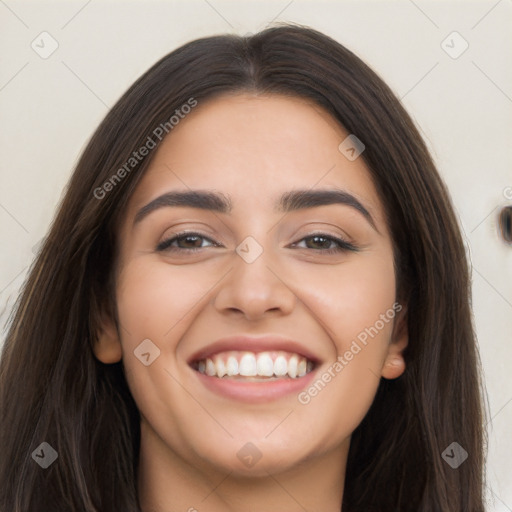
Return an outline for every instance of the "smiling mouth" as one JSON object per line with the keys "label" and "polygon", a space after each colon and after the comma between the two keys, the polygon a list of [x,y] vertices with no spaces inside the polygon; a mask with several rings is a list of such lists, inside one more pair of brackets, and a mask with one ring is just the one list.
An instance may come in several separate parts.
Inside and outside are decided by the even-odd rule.
{"label": "smiling mouth", "polygon": [[315,369],[315,363],[305,357],[295,353],[280,351],[266,351],[257,353],[246,351],[225,351],[206,358],[197,360],[190,364],[193,369],[206,376],[228,380],[258,381],[265,382],[286,379],[300,379]]}

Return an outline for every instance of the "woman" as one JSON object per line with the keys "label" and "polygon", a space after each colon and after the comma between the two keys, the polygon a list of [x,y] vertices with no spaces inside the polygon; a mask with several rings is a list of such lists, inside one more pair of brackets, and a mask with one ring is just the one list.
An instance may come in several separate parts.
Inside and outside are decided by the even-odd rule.
{"label": "woman", "polygon": [[81,157],[49,233],[25,285],[5,343],[1,363],[1,413],[0,511],[137,511],[299,511],[483,511],[483,412],[465,252],[449,196],[411,119],[383,81],[349,50],[314,29],[283,25],[249,37],[217,36],[190,42],[159,61],[126,92],[101,123]]}

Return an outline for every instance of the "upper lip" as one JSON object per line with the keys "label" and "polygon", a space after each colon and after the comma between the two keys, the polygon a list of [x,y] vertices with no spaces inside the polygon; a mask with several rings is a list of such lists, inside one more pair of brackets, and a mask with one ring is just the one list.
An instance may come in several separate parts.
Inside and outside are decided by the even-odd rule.
{"label": "upper lip", "polygon": [[235,335],[219,339],[204,347],[193,354],[188,360],[189,364],[196,361],[203,360],[214,355],[214,354],[226,351],[247,351],[255,353],[270,351],[283,351],[297,354],[306,358],[315,363],[319,363],[319,358],[312,353],[309,349],[299,342],[276,335],[269,334],[256,337],[245,335]]}

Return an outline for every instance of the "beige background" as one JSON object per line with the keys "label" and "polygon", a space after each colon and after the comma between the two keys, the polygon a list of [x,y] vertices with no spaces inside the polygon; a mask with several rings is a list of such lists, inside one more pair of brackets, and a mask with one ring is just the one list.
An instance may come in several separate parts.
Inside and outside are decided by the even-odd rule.
{"label": "beige background", "polygon": [[0,0],[0,44],[3,52],[0,69],[0,237],[0,315],[1,339],[5,338],[5,324],[39,242],[47,230],[67,180],[80,153],[96,126],[127,87],[158,59],[181,44],[201,36],[227,32],[242,34],[259,31],[272,21],[293,21],[324,31],[354,51],[387,81],[416,120],[450,189],[465,234],[473,265],[474,312],[489,395],[489,423],[488,510],[494,512],[512,511],[511,459],[512,389],[510,366],[512,359],[512,246],[508,246],[498,237],[497,216],[500,207],[512,203],[512,30],[512,0],[470,1],[403,0],[399,1],[234,1],[216,0],[129,2],[94,0],[49,2]]}

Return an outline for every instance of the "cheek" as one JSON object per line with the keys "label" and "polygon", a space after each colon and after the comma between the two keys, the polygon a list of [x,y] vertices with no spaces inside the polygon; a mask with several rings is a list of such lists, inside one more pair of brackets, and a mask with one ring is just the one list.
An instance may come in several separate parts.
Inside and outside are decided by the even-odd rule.
{"label": "cheek", "polygon": [[202,298],[215,281],[211,274],[206,269],[200,270],[191,266],[172,266],[160,261],[156,262],[147,257],[131,261],[123,270],[118,281],[117,301],[119,318],[125,333],[130,333],[126,339],[134,340],[147,338],[154,339],[155,343],[165,341],[167,347],[176,337],[174,333],[179,323],[188,315],[192,313],[195,307],[199,307]]}
{"label": "cheek", "polygon": [[305,414],[323,418],[334,438],[342,431],[347,435],[354,430],[362,420],[372,403],[380,381],[382,368],[392,333],[395,310],[395,277],[392,258],[377,258],[370,257],[359,258],[349,265],[339,265],[335,271],[322,268],[302,280],[303,294],[307,307],[325,329],[332,343],[332,358],[323,365],[314,381],[298,398]]}
{"label": "cheek", "polygon": [[131,260],[123,269],[118,278],[117,295],[117,305],[120,327],[123,356],[123,362],[132,394],[143,411],[151,405],[152,396],[156,401],[159,396],[173,395],[175,391],[168,373],[175,374],[177,366],[176,353],[179,341],[194,315],[194,309],[203,307],[201,298],[205,297],[206,292],[214,283],[211,273],[206,276],[191,267],[180,266],[174,267],[148,257]]}
{"label": "cheek", "polygon": [[[190,397],[179,384],[182,380],[182,369],[176,356],[179,341],[194,318],[195,309],[205,307],[201,299],[207,297],[207,291],[216,283],[211,271],[184,266],[172,266],[149,257],[130,260],[118,277],[117,304],[123,353],[123,363],[128,384],[139,411],[151,425],[157,426],[161,432],[166,432],[167,439],[175,446],[179,446],[186,434],[183,419],[186,411],[191,412]],[[145,365],[140,356],[149,352],[149,364]],[[138,350],[142,342],[147,343],[144,351]]]}
{"label": "cheek", "polygon": [[[326,329],[338,352],[346,350],[346,343],[355,338],[362,332],[374,325],[395,303],[395,276],[392,256],[382,257],[377,253],[359,255],[352,261],[334,267],[320,266],[302,274],[299,292],[306,302],[308,307]],[[386,322],[384,328],[379,321],[380,328],[388,341],[392,322]]]}

